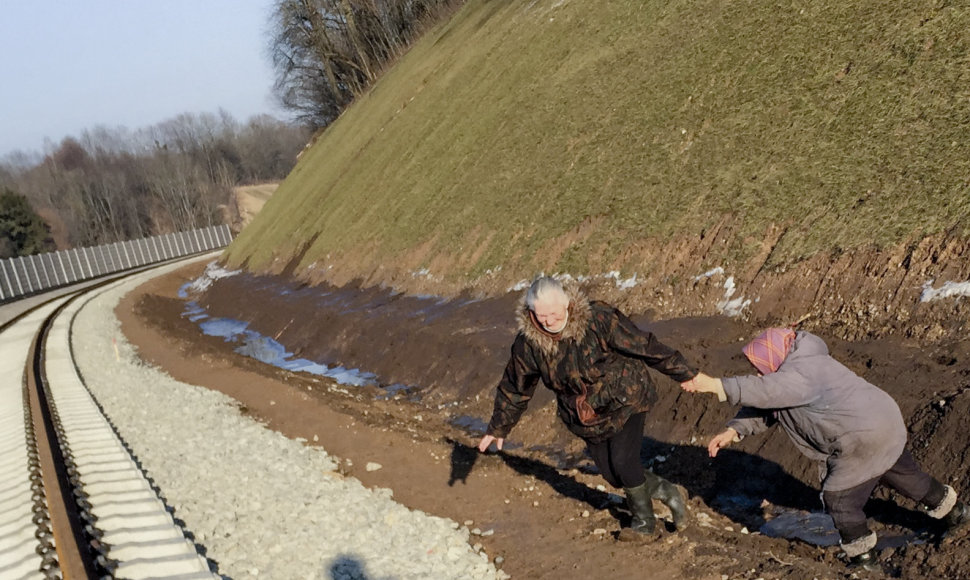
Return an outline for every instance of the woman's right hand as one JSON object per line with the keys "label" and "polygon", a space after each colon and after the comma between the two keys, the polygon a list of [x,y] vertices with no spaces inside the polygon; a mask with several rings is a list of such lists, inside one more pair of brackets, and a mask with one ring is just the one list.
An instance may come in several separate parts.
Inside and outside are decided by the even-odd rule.
{"label": "woman's right hand", "polygon": [[727,428],[726,430],[713,437],[708,444],[709,457],[715,457],[720,449],[727,447],[732,443],[739,440],[738,432],[732,428]]}
{"label": "woman's right hand", "polygon": [[504,438],[497,438],[491,435],[485,434],[481,440],[478,446],[478,450],[483,453],[487,451],[492,442],[495,442],[497,450],[502,450],[504,442]]}

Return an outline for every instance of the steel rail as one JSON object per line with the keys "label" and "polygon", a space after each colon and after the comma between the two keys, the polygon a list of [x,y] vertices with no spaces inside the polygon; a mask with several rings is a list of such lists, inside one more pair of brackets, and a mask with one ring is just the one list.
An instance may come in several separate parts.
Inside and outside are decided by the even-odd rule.
{"label": "steel rail", "polygon": [[147,274],[143,271],[117,277],[30,308],[0,327],[0,477],[0,578],[86,579],[91,578],[214,578],[213,567],[201,554],[204,550],[190,541],[124,441],[93,398],[73,360],[71,340],[73,322],[78,312],[97,294],[128,277]]}
{"label": "steel rail", "polygon": [[62,442],[63,430],[46,378],[44,349],[51,326],[56,318],[70,302],[76,299],[76,295],[56,308],[42,323],[29,352],[25,380],[26,400],[33,429],[35,449],[45,492],[47,513],[57,557],[58,567],[64,580],[98,578],[107,575],[108,571],[102,564],[104,555],[93,528],[84,524],[91,518],[74,497],[79,491],[71,476],[75,473],[73,464],[65,453],[65,446]]}

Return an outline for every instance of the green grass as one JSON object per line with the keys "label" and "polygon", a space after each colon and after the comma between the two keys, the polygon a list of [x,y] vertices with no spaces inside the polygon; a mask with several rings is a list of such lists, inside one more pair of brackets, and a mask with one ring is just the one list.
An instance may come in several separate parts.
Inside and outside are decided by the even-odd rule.
{"label": "green grass", "polygon": [[305,251],[301,266],[362,249],[388,263],[432,239],[431,255],[450,255],[495,233],[476,264],[467,271],[445,273],[458,280],[500,265],[511,275],[534,272],[540,250],[590,217],[598,220],[591,238],[563,252],[556,267],[585,274],[593,254],[606,262],[617,260],[632,241],[697,235],[728,216],[736,239],[722,259],[745,260],[771,223],[788,227],[771,260],[787,264],[819,252],[895,244],[943,231],[967,236],[970,216],[970,7],[966,2],[869,2],[822,0],[815,2],[600,0],[537,1],[471,0],[451,21],[428,34],[316,141],[261,212],[228,249],[227,261],[259,270]]}

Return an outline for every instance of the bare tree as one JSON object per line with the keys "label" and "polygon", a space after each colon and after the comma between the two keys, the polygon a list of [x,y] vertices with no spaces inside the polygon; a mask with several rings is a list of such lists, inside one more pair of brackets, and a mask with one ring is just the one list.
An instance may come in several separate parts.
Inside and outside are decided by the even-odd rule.
{"label": "bare tree", "polygon": [[375,80],[385,66],[411,43],[424,28],[460,0],[277,0],[271,21],[270,53],[276,76],[274,90],[281,104],[304,122],[315,127],[322,127],[332,122],[346,106]]}

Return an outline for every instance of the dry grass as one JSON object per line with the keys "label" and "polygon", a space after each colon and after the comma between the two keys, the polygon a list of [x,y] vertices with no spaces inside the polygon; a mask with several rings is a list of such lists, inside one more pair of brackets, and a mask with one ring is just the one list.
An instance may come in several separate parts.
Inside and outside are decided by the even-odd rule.
{"label": "dry grass", "polygon": [[[728,217],[737,229],[735,242],[721,258],[743,260],[760,249],[760,238],[772,224],[786,229],[770,259],[780,266],[817,253],[896,243],[943,231],[968,234],[970,195],[970,6],[959,2],[836,1],[764,3],[753,0],[583,0],[471,0],[445,25],[432,30],[314,144],[257,218],[228,249],[229,261],[256,269],[300,254],[303,266],[365,247],[388,264],[421,244],[431,244],[428,256],[470,254],[466,244],[477,244],[474,264],[451,277],[469,277],[500,265],[508,271],[530,272],[549,266],[584,274],[593,255],[600,265],[618,260],[639,240],[664,240],[678,234],[699,235]],[[551,257],[549,248],[575,237],[575,242]]]}

